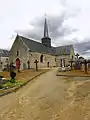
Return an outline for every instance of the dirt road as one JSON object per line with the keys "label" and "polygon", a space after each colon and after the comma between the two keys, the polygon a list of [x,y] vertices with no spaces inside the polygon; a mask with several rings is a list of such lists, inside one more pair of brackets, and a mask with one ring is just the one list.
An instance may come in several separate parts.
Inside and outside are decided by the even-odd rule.
{"label": "dirt road", "polygon": [[19,90],[18,92],[10,94],[6,96],[0,98],[0,120],[90,120],[90,85],[89,78],[82,79],[82,80],[78,78],[77,79],[73,78],[68,78],[56,76],[56,69],[53,70],[48,72],[42,75]]}

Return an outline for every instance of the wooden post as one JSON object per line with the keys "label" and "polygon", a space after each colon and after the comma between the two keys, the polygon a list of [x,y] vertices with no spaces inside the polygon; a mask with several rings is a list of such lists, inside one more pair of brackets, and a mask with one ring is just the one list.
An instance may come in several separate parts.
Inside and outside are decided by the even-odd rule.
{"label": "wooden post", "polygon": [[38,61],[36,60],[33,62],[36,63],[36,71],[38,71]]}

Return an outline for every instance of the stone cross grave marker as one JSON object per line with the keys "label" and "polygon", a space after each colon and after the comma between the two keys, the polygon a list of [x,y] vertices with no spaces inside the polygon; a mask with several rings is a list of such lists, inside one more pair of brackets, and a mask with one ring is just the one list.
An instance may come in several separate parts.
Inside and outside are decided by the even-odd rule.
{"label": "stone cross grave marker", "polygon": [[28,69],[30,69],[30,61],[28,59],[27,63],[28,65]]}
{"label": "stone cross grave marker", "polygon": [[34,63],[36,63],[36,71],[38,71],[38,60],[35,60]]}
{"label": "stone cross grave marker", "polygon": [[77,60],[79,56],[78,52],[75,56],[77,57]]}
{"label": "stone cross grave marker", "polygon": [[85,68],[85,74],[87,74],[88,73],[87,64],[90,63],[90,60],[86,60],[86,59],[82,62],[80,63],[84,64]]}

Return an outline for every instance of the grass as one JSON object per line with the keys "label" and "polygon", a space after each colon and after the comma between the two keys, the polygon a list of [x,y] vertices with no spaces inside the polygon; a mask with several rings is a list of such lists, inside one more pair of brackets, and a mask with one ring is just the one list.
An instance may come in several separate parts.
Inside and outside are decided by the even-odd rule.
{"label": "grass", "polygon": [[10,79],[10,73],[9,72],[5,72],[4,70],[4,72],[0,72],[0,76],[4,76],[7,80],[10,80],[8,81],[4,84],[0,85],[1,90],[0,88],[0,94],[5,93],[9,91],[13,91],[11,90],[17,88],[27,82],[34,77],[41,73],[46,72],[51,69],[39,69],[38,71],[32,70],[24,70],[20,71],[20,72],[19,74],[16,70],[16,82],[14,83],[10,82],[11,77]]}
{"label": "grass", "polygon": [[[34,68],[33,70],[31,69],[29,70],[24,70],[20,71],[20,72],[19,74],[16,70],[16,80],[19,81],[26,81],[24,82],[28,81],[31,77],[38,75],[38,74],[49,70],[47,69],[39,69],[37,72]],[[3,71],[5,72],[0,72],[0,76],[4,76],[7,80],[10,80],[10,73],[8,72]]]}
{"label": "grass", "polygon": [[16,86],[17,87],[22,85],[26,82],[21,81],[17,81],[13,83],[9,81],[4,84],[1,84],[0,87],[0,89],[6,89],[11,88]]}
{"label": "grass", "polygon": [[15,83],[11,83],[10,81],[4,84],[3,85],[4,88],[10,87],[19,86],[23,84],[25,82],[21,81],[16,81]]}

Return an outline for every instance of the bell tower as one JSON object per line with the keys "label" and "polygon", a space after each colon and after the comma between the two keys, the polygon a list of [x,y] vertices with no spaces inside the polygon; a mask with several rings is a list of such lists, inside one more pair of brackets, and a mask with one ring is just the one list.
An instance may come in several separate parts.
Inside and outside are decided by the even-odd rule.
{"label": "bell tower", "polygon": [[41,40],[43,45],[47,47],[51,47],[51,38],[49,38],[48,29],[47,20],[45,16],[44,29],[44,36]]}

